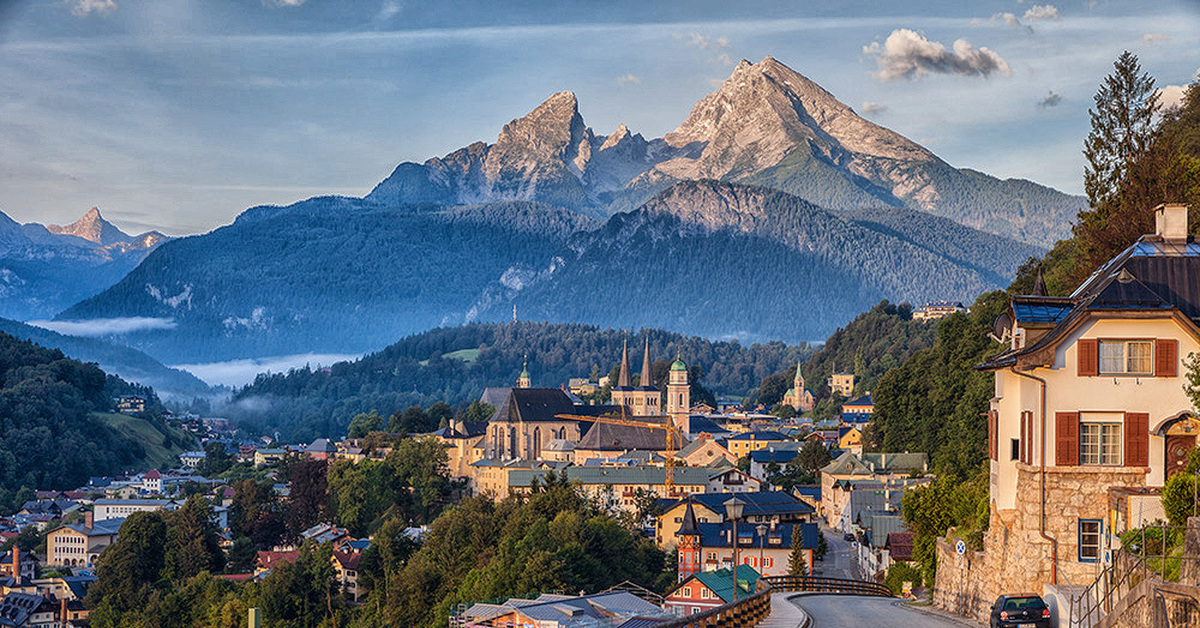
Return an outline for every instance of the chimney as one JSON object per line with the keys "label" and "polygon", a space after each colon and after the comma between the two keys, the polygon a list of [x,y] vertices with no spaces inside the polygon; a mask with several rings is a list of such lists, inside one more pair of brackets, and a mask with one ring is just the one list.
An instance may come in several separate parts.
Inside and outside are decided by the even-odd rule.
{"label": "chimney", "polygon": [[84,526],[90,531],[94,526],[94,511],[86,511],[84,515]]}
{"label": "chimney", "polygon": [[1158,205],[1155,209],[1155,234],[1161,237],[1164,242],[1171,243],[1185,243],[1188,235],[1188,205],[1176,203]]}
{"label": "chimney", "polygon": [[12,576],[15,582],[19,583],[21,581],[20,572],[20,550],[18,545],[14,543],[12,550]]}
{"label": "chimney", "polygon": [[67,600],[65,596],[60,600],[60,620],[63,626],[67,626],[68,617]]}

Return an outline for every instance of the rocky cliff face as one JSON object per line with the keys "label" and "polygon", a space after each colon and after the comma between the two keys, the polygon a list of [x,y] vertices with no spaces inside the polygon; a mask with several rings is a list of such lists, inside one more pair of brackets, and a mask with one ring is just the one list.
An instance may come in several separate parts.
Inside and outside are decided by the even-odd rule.
{"label": "rocky cliff face", "polygon": [[556,93],[526,116],[507,123],[493,145],[478,143],[423,164],[403,163],[367,197],[386,204],[413,202],[475,204],[513,200],[537,201],[601,216],[631,210],[678,181],[712,179],[754,184],[784,191],[830,209],[844,210],[883,205],[912,208],[944,216],[971,227],[1046,246],[1066,234],[1070,220],[1082,206],[1082,200],[1026,181],[1004,181],[950,166],[927,149],[893,131],[866,120],[819,85],[770,57],[756,64],[743,60],[719,89],[697,103],[685,121],[663,138],[648,140],[621,125],[611,136],[596,135],[579,114],[577,98],[570,92]]}

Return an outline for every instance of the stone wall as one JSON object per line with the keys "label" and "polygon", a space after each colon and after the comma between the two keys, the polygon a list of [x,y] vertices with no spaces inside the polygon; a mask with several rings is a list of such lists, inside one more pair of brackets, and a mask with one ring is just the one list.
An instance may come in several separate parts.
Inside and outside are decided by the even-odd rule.
{"label": "stone wall", "polygon": [[1057,544],[1057,571],[1054,562],[1055,544],[1041,536],[1041,476],[1039,467],[1019,463],[1017,473],[1018,507],[1011,510],[997,510],[994,500],[991,505],[989,527],[985,534],[982,553],[969,550],[961,556],[954,549],[955,539],[938,540],[937,551],[938,567],[933,599],[935,606],[987,622],[992,602],[1002,593],[1041,592],[1044,585],[1055,583],[1082,586],[1090,584],[1101,571],[1101,562],[1083,562],[1079,561],[1078,530],[1080,519],[1107,519],[1108,488],[1112,486],[1140,487],[1145,485],[1145,470],[1140,468],[1110,467],[1052,467],[1046,469],[1046,532]]}

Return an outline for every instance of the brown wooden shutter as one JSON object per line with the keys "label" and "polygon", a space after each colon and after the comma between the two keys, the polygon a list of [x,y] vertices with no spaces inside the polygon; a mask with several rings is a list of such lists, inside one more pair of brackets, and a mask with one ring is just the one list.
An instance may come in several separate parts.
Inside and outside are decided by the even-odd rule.
{"label": "brown wooden shutter", "polygon": [[988,417],[989,456],[993,460],[998,462],[998,411],[989,409]]}
{"label": "brown wooden shutter", "polygon": [[1148,455],[1149,439],[1149,414],[1126,412],[1124,416],[1124,428],[1125,466],[1136,467],[1149,467]]}
{"label": "brown wooden shutter", "polygon": [[1033,412],[1029,411],[1029,420],[1027,424],[1027,433],[1026,437],[1029,444],[1026,450],[1027,452],[1027,464],[1034,465],[1034,431]]}
{"label": "brown wooden shutter", "polygon": [[1056,413],[1056,466],[1075,466],[1079,464],[1079,413]]}
{"label": "brown wooden shutter", "polygon": [[1020,416],[1019,449],[1019,459],[1022,463],[1026,462],[1026,456],[1028,445],[1025,436],[1027,428],[1027,420],[1028,411],[1022,411]]}
{"label": "brown wooden shutter", "polygon": [[1078,376],[1097,376],[1099,372],[1098,339],[1080,339],[1077,343],[1077,364]]}
{"label": "brown wooden shutter", "polygon": [[1178,357],[1177,353],[1178,341],[1174,339],[1157,339],[1155,343],[1155,377],[1175,377],[1177,374],[1177,367]]}

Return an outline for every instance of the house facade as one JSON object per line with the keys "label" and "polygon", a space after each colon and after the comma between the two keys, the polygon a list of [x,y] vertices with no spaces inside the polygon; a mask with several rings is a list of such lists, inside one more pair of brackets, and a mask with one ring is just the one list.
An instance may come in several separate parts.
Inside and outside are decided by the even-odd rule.
{"label": "house facade", "polygon": [[996,321],[995,335],[1008,342],[1009,348],[976,368],[995,374],[995,391],[987,418],[990,477],[991,520],[982,555],[973,557],[968,567],[950,556],[946,571],[939,556],[938,585],[953,590],[949,579],[970,571],[978,585],[939,602],[963,613],[982,616],[991,600],[1002,590],[1040,590],[1044,586],[1091,584],[1110,557],[1119,525],[1137,527],[1141,521],[1128,517],[1119,522],[1110,508],[1110,497],[1140,495],[1164,485],[1167,478],[1181,470],[1200,430],[1192,403],[1184,391],[1187,355],[1200,352],[1200,248],[1187,234],[1187,206],[1167,205],[1156,210],[1156,229],[1101,267],[1068,297],[1047,297],[1040,283],[1034,295],[1012,297],[1008,312]]}
{"label": "house facade", "polygon": [[691,573],[673,590],[665,596],[664,607],[675,615],[684,616],[700,613],[733,601],[737,598],[749,597],[755,592],[759,575],[751,566],[741,564],[736,571],[737,586],[735,595],[734,572],[727,568],[712,571]]}

